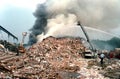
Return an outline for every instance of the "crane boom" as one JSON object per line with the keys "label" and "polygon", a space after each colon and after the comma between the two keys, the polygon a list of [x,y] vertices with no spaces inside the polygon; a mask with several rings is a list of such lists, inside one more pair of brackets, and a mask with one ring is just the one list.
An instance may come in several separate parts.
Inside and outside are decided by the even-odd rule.
{"label": "crane boom", "polygon": [[84,28],[79,21],[77,25],[79,25],[81,28],[86,37],[87,41],[89,44],[92,50],[94,50],[94,49],[91,43],[87,33]]}
{"label": "crane boom", "polygon": [[11,36],[15,39],[17,40],[19,39],[7,30],[1,26],[0,25],[0,30],[4,31],[6,33]]}

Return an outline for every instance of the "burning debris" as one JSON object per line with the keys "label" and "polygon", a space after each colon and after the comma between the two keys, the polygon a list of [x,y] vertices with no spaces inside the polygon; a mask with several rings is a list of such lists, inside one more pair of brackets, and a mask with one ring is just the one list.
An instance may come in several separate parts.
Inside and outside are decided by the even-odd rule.
{"label": "burning debris", "polygon": [[82,43],[81,42],[80,38],[59,38],[49,37],[45,39],[42,42],[35,44],[29,48],[27,52],[24,54],[20,56],[10,56],[10,58],[6,57],[0,57],[0,66],[1,72],[0,74],[1,78],[6,78],[4,77],[8,76],[12,78],[25,78],[32,79],[30,78],[41,79],[51,79],[49,78],[56,79],[72,79],[70,78],[77,79],[85,79],[90,78],[97,79],[95,78],[104,79],[108,79],[101,75],[98,70],[94,70],[94,68],[92,68],[88,69],[88,60],[83,58],[82,57],[81,55],[84,50],[84,47]]}
{"label": "burning debris", "polygon": [[[67,79],[70,77],[71,77],[70,74],[80,74],[76,72],[80,69],[80,67],[84,66],[85,62],[83,65],[82,62],[84,61],[80,61],[78,60],[82,57],[78,54],[83,51],[83,45],[82,45],[80,40],[79,38],[77,39],[62,38],[58,38],[50,37],[43,40],[43,41],[37,44],[32,46],[28,52],[27,54],[30,59],[27,63],[29,63],[26,68],[25,66],[19,73],[20,74],[25,75],[30,74],[34,76],[33,77],[37,75],[40,79],[40,77],[47,79],[52,78],[63,79],[64,75],[67,75],[66,78]],[[28,72],[24,71],[24,69],[25,71],[27,67],[28,68]],[[30,75],[28,76],[32,77]],[[75,59],[78,58],[77,60]],[[31,71],[32,70],[34,71]],[[74,72],[76,73],[73,73]]]}
{"label": "burning debris", "polygon": [[[83,54],[85,48],[80,39],[81,38],[68,38],[63,36],[69,36],[73,37],[73,36],[77,37],[80,36],[79,33],[75,32],[76,30],[72,31],[67,29],[70,28],[78,28],[77,23],[77,21],[81,21],[84,25],[88,26],[93,27],[99,26],[99,28],[107,26],[114,28],[113,26],[119,26],[119,22],[115,21],[119,19],[114,18],[117,17],[120,12],[119,11],[115,9],[115,5],[110,6],[106,6],[106,4],[111,3],[112,4],[113,2],[117,4],[118,0],[114,1],[104,1],[100,0],[96,1],[92,1],[90,2],[86,0],[83,1],[79,0],[62,0],[58,2],[58,0],[47,0],[47,2],[43,4],[38,5],[38,7],[34,15],[37,18],[33,27],[31,30],[30,38],[29,43],[34,45],[31,46],[26,52],[27,53],[22,54],[19,56],[17,56],[8,52],[6,53],[0,52],[0,78],[17,78],[21,79],[25,78],[30,79],[99,79],[106,79],[113,78],[118,79],[120,78],[120,74],[119,68],[120,70],[120,65],[118,60],[113,60],[111,61],[112,65],[106,64],[104,64],[104,70],[101,66],[100,68],[96,60],[90,60],[82,58]],[[115,16],[116,17],[110,17],[110,16],[112,12],[112,15],[114,11]],[[43,41],[37,43],[35,42],[40,41],[38,40]],[[89,42],[88,38],[87,37],[87,42]],[[48,37],[50,36],[56,36],[54,37]],[[65,37],[64,38],[59,38],[58,37]],[[85,17],[87,16],[89,12],[89,16]],[[112,19],[113,20],[108,20],[108,19]],[[109,29],[111,28],[106,27]],[[112,10],[109,9],[112,8]],[[64,6],[62,5],[65,4]],[[92,66],[95,65],[97,66]]]}

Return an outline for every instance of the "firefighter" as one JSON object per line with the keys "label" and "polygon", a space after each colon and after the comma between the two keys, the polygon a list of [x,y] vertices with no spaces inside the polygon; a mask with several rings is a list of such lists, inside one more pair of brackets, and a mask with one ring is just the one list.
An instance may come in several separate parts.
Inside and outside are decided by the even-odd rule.
{"label": "firefighter", "polygon": [[103,52],[99,54],[101,55],[99,56],[101,60],[100,61],[101,66],[103,66],[103,61],[105,57],[105,54]]}

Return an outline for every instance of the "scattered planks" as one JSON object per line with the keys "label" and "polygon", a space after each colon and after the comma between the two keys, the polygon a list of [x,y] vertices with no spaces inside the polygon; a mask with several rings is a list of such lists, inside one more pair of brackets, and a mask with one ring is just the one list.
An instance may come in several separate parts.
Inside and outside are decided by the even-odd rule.
{"label": "scattered planks", "polygon": [[[9,53],[5,55],[0,55],[0,69],[2,70],[6,70],[11,72],[16,69],[18,69],[24,67],[24,63],[25,64],[22,58],[24,57],[20,56],[16,56],[13,52],[13,54],[9,54]],[[3,52],[3,54],[4,54],[4,53]]]}

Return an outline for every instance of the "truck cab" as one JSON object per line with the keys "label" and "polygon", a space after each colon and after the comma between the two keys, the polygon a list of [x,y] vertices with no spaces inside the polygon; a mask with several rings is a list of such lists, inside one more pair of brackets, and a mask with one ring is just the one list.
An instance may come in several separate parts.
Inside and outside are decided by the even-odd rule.
{"label": "truck cab", "polygon": [[83,56],[86,58],[93,58],[94,56],[94,52],[93,51],[89,49],[85,49],[84,53],[83,51]]}

